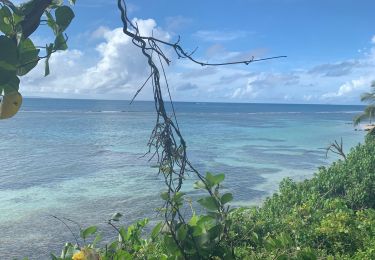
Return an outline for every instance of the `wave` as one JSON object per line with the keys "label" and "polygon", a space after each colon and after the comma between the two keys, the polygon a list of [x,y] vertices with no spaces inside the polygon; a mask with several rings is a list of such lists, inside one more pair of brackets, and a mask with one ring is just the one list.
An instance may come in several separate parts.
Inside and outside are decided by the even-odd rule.
{"label": "wave", "polygon": [[363,112],[364,111],[322,111],[320,112],[316,112],[314,113],[321,114],[355,114]]}
{"label": "wave", "polygon": [[264,114],[301,114],[304,112],[296,112],[290,111],[292,112],[252,112],[246,113],[251,115]]}
{"label": "wave", "polygon": [[[255,115],[268,115],[289,114],[357,114],[363,111],[284,111],[280,112],[280,111],[256,112],[250,112],[242,111],[237,112],[223,111],[218,112],[188,111],[181,111],[177,114],[183,115],[184,114],[195,114],[200,115],[211,114],[215,115],[224,114],[234,114],[238,115],[242,114]],[[128,113],[152,113],[155,111],[136,111],[114,110],[91,110],[87,111],[79,110],[20,110],[21,113],[101,113],[105,114]]]}
{"label": "wave", "polygon": [[122,110],[116,111],[118,110],[106,110],[100,111],[102,110],[94,111],[96,110],[90,111],[72,110],[20,110],[21,113],[128,113],[139,112],[137,111],[126,111]]}
{"label": "wave", "polygon": [[74,113],[81,112],[81,111],[65,110],[21,110],[18,112],[23,113]]}

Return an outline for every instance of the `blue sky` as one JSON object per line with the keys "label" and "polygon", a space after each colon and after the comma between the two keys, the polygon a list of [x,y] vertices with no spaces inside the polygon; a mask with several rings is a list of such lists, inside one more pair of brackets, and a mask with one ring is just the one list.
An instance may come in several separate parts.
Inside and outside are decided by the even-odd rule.
{"label": "blue sky", "polygon": [[[356,0],[266,0],[198,1],[134,0],[128,1],[129,17],[136,19],[144,34],[154,34],[166,40],[174,41],[179,34],[182,38],[181,43],[188,51],[199,47],[195,57],[204,61],[229,61],[246,58],[253,55],[257,58],[286,54],[288,58],[259,63],[226,67],[203,67],[173,58],[173,54],[166,51],[173,61],[168,71],[172,93],[175,100],[188,101],[301,103],[359,104],[359,95],[368,89],[371,81],[375,79],[375,0]],[[42,77],[42,63],[36,71],[22,79],[21,88],[26,96],[114,99],[129,99],[148,76],[148,69],[144,59],[121,32],[121,25],[115,0],[78,0],[74,9],[77,16],[68,31],[70,50],[54,56],[51,62],[52,76]],[[51,35],[42,30],[34,36],[34,40],[41,44],[51,39]],[[151,91],[149,86],[138,98],[142,100],[151,99]]]}

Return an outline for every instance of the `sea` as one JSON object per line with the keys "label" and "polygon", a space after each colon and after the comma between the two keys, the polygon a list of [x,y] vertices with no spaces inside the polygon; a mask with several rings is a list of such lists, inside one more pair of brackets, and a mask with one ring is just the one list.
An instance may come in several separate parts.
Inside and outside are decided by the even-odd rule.
{"label": "sea", "polygon": [[[15,117],[0,121],[0,260],[27,257],[31,259],[49,259],[51,251],[59,255],[65,242],[74,242],[74,236],[65,225],[69,225],[74,234],[79,231],[78,224],[83,226],[98,225],[105,237],[116,237],[115,232],[105,223],[114,212],[120,212],[123,216],[119,224],[126,225],[142,218],[150,218],[150,226],[160,219],[157,209],[163,205],[159,195],[165,188],[162,180],[148,155],[143,156],[148,150],[147,143],[156,119],[153,102],[139,101],[130,105],[128,101],[84,100],[25,98],[21,109]],[[326,154],[325,148],[333,141],[342,141],[346,154],[354,146],[364,140],[365,132],[355,130],[352,124],[353,117],[363,110],[363,106],[345,105],[321,105],[230,103],[203,103],[175,102],[175,108],[180,128],[187,143],[189,160],[200,172],[225,173],[224,189],[234,193],[233,207],[255,205],[260,205],[266,197],[277,191],[279,183],[285,176],[299,181],[312,177],[319,167],[328,165],[339,157],[332,153]],[[192,199],[196,198],[193,186],[196,177],[191,175],[186,178],[183,188]]]}

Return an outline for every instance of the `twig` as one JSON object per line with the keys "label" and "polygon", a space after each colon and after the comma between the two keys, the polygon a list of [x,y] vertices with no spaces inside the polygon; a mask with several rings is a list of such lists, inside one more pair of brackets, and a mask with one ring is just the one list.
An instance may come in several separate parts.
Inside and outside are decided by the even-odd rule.
{"label": "twig", "polygon": [[330,143],[328,147],[326,149],[326,158],[328,158],[328,153],[331,152],[341,156],[345,160],[347,159],[345,154],[343,150],[343,141],[341,136],[341,140],[339,144],[337,140],[336,140],[332,143]]}
{"label": "twig", "polygon": [[72,230],[69,225],[67,225],[65,221],[64,221],[60,218],[56,216],[52,215],[49,215],[52,217],[58,220],[64,224],[68,229],[73,236],[78,246],[80,247],[80,245],[78,239]]}

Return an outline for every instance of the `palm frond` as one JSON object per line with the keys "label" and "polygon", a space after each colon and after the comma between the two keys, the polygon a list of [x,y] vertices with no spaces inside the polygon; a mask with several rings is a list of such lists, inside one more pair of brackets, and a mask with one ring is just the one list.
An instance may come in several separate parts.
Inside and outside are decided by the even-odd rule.
{"label": "palm frond", "polygon": [[365,108],[364,113],[371,117],[373,117],[375,114],[375,103],[374,105],[370,105]]}
{"label": "palm frond", "polygon": [[364,102],[375,102],[375,92],[373,93],[366,92],[362,94],[361,97],[361,101]]}
{"label": "palm frond", "polygon": [[368,115],[366,113],[362,113],[362,114],[356,116],[353,120],[354,127],[355,126],[356,126],[368,118]]}

